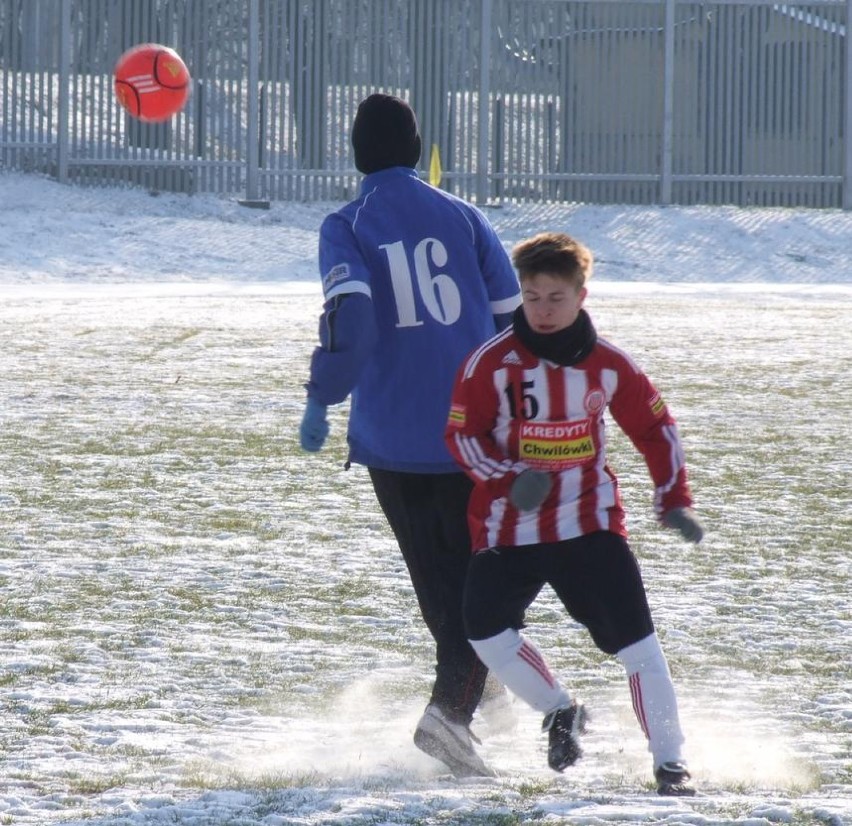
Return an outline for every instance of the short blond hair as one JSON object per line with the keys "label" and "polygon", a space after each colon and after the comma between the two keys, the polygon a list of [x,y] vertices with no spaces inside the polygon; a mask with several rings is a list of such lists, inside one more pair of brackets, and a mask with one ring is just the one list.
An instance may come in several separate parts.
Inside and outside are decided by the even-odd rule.
{"label": "short blond hair", "polygon": [[565,233],[555,232],[543,232],[518,243],[512,250],[512,260],[521,281],[540,273],[546,273],[562,278],[573,283],[579,291],[592,275],[594,258],[591,250],[582,243]]}

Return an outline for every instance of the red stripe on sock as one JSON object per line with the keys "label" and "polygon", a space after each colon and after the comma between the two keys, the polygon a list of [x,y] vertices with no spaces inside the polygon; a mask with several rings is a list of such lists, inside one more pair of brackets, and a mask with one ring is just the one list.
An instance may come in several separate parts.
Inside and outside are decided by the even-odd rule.
{"label": "red stripe on sock", "polygon": [[634,711],[644,734],[648,740],[650,737],[643,700],[640,677],[638,672],[629,677],[629,684]]}
{"label": "red stripe on sock", "polygon": [[550,688],[554,688],[556,683],[540,654],[526,642],[524,642],[518,652],[518,656],[533,668],[546,682]]}

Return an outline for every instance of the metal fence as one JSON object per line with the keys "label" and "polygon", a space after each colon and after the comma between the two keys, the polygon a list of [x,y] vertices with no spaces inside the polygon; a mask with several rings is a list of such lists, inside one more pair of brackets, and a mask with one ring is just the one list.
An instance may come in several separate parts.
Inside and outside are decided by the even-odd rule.
{"label": "metal fence", "polygon": [[[358,182],[347,135],[359,99],[378,89],[406,96],[418,111],[424,143],[423,170],[428,170],[433,145],[441,164],[441,187],[477,201],[579,201],[603,203],[717,204],[852,208],[852,50],[849,46],[852,0],[813,0],[803,5],[754,0],[695,2],[676,0],[0,0],[0,165],[93,184],[128,182],[158,189],[234,193],[251,202],[271,199],[338,200],[354,195]],[[117,58],[129,46],[148,41],[170,45],[182,55],[193,76],[192,97],[183,111],[165,124],[145,124],[126,116],[114,97],[111,74]]]}

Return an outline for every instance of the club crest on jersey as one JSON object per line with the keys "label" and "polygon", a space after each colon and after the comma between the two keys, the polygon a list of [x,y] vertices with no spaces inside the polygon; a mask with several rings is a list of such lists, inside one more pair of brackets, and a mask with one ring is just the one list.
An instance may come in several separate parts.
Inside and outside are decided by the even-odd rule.
{"label": "club crest on jersey", "polygon": [[650,401],[650,409],[654,416],[659,417],[664,413],[666,405],[659,392],[657,392]]}
{"label": "club crest on jersey", "polygon": [[534,467],[555,471],[567,469],[583,463],[594,457],[596,453],[592,432],[592,423],[590,419],[571,421],[540,422],[530,421],[521,423],[519,431],[519,458]]}
{"label": "club crest on jersey", "polygon": [[329,272],[323,279],[323,288],[326,293],[334,286],[342,281],[348,279],[350,274],[348,263],[341,263],[332,268]]}
{"label": "club crest on jersey", "polygon": [[466,408],[458,404],[453,404],[450,409],[448,420],[448,426],[455,428],[463,428],[466,422]]}
{"label": "club crest on jersey", "polygon": [[606,397],[604,391],[600,388],[592,388],[587,393],[584,399],[584,408],[590,415],[595,416],[601,412],[605,406],[606,402]]}

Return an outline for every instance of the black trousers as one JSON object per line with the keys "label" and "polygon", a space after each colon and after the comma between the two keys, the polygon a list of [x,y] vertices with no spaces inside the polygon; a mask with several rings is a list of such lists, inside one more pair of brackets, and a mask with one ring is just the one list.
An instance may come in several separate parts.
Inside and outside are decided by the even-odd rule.
{"label": "black trousers", "polygon": [[464,613],[467,635],[474,640],[488,639],[510,628],[518,630],[524,627],[524,615],[546,582],[550,585],[573,619],[587,628],[598,648],[611,655],[653,633],[654,627],[638,563],[624,538],[608,531],[599,532],[559,542],[517,547],[500,547],[479,552],[473,557],[464,598]]}
{"label": "black trousers", "polygon": [[462,616],[462,601],[471,554],[471,543],[467,520],[467,505],[473,483],[462,473],[420,474],[380,470],[370,467],[369,472],[377,498],[397,541],[408,569],[422,616],[436,643],[436,676],[431,698],[451,719],[468,725],[481,696],[487,672],[467,641]]}

